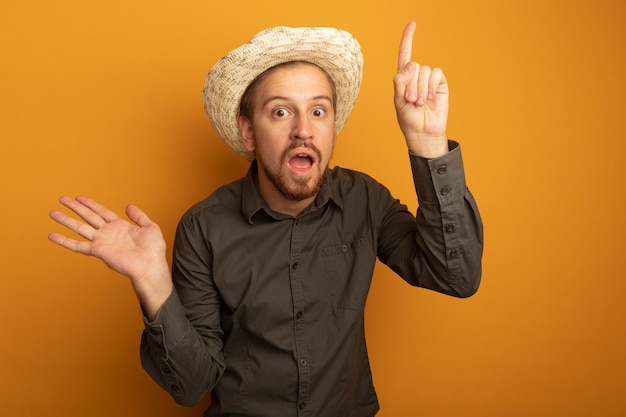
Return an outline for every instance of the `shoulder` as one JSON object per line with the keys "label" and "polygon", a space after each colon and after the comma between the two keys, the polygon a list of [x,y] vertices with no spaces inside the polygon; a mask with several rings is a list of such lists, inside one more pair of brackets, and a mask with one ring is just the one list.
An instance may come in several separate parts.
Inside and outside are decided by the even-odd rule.
{"label": "shoulder", "polygon": [[338,166],[331,169],[329,174],[332,184],[336,187],[338,192],[344,193],[351,190],[363,191],[364,190],[386,190],[386,187],[371,176],[363,172]]}
{"label": "shoulder", "polygon": [[207,197],[191,206],[183,215],[181,221],[189,221],[193,219],[214,217],[217,214],[222,214],[232,212],[234,208],[241,207],[242,190],[244,178],[243,178],[222,186],[221,186],[214,191]]}
{"label": "shoulder", "polygon": [[387,187],[368,174],[358,171],[341,167],[334,167],[329,174],[330,192],[333,199],[342,207],[352,214],[364,209],[367,213],[381,213],[386,211],[396,200],[392,195]]}

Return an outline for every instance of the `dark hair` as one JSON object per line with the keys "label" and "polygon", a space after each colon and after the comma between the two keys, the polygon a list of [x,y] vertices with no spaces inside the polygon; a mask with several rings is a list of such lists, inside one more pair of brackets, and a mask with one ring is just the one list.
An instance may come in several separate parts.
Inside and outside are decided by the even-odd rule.
{"label": "dark hair", "polygon": [[243,116],[252,121],[256,96],[256,93],[261,82],[276,69],[283,68],[300,64],[307,64],[314,65],[319,68],[323,72],[327,79],[331,88],[332,94],[333,107],[336,107],[337,97],[335,84],[327,72],[323,69],[315,64],[305,61],[291,61],[279,64],[266,70],[255,78],[247,87],[242,96],[239,107],[239,116]]}

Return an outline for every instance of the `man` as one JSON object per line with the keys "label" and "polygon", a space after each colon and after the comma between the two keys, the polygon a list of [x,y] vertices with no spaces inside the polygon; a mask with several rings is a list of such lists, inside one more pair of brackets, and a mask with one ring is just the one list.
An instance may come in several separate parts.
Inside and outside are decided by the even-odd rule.
{"label": "man", "polygon": [[415,217],[380,184],[364,174],[341,168],[328,169],[337,134],[349,115],[361,84],[362,56],[359,44],[348,32],[326,28],[270,28],[221,59],[208,74],[205,86],[205,110],[218,133],[233,149],[252,162],[247,177],[219,189],[185,213],[177,229],[171,276],[159,227],[134,205],[126,209],[132,225],[92,199],[63,197],[60,202],[80,216],[83,222],[53,210],[50,217],[88,240],[79,241],[54,233],[49,239],[78,253],[96,256],[131,279],[146,317],[141,347],[142,364],[148,373],[181,404],[194,405],[211,390],[212,400],[206,416],[374,416],[379,409],[368,361],[364,331],[364,307],[377,257],[410,284],[464,298],[477,291],[481,275],[482,225],[476,205],[466,186],[459,146],[447,138],[448,86],[443,71],[411,63],[412,41],[416,23],[410,22],[403,33],[394,83],[398,122],[405,137],[420,205]]}

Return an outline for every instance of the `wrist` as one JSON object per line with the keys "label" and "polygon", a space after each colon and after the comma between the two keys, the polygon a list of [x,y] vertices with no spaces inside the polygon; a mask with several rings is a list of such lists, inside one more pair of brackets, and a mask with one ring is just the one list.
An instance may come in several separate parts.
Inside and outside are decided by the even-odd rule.
{"label": "wrist", "polygon": [[407,137],[407,144],[410,152],[415,155],[422,157],[431,159],[439,157],[449,152],[448,139],[446,135],[435,136],[423,135],[419,135],[410,141]]}
{"label": "wrist", "polygon": [[163,262],[156,265],[147,272],[141,279],[133,280],[132,281],[135,292],[141,304],[147,318],[151,321],[155,319],[160,309],[171,293],[173,289],[173,285],[169,268],[168,262]]}

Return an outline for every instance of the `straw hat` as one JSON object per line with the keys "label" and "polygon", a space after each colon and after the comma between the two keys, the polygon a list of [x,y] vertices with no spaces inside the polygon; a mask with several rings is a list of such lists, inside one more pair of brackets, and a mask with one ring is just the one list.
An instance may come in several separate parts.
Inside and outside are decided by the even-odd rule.
{"label": "straw hat", "polygon": [[337,94],[336,113],[336,129],[338,133],[345,123],[355,103],[362,79],[363,58],[359,42],[348,32],[333,28],[308,27],[294,28],[281,26],[267,29],[260,32],[247,43],[233,50],[217,62],[207,75],[204,86],[204,107],[212,125],[223,140],[240,155],[249,160],[253,159],[254,155],[245,149],[241,140],[238,123],[240,100],[247,87],[255,78],[268,69],[282,63],[293,61],[303,61],[316,64],[327,72],[334,83]]}

